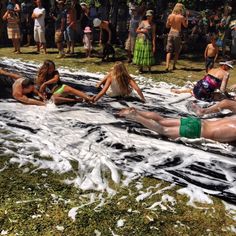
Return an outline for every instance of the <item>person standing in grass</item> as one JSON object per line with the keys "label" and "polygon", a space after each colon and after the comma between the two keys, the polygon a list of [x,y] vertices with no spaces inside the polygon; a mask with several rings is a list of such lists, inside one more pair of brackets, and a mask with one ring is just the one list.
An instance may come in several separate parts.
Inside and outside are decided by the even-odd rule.
{"label": "person standing in grass", "polygon": [[179,57],[180,49],[181,51],[181,30],[182,26],[187,27],[188,27],[188,12],[186,17],[184,16],[185,12],[185,9],[183,4],[179,3],[177,3],[174,8],[172,12],[168,17],[166,25],[167,28],[170,28],[170,31],[168,35],[166,50],[167,51],[166,58],[166,71],[168,71],[171,58],[171,54],[175,53],[174,54],[174,58],[173,69],[174,71],[176,68],[176,64]]}
{"label": "person standing in grass", "polygon": [[45,8],[42,7],[42,3],[41,0],[36,0],[36,3],[37,7],[33,10],[32,17],[34,20],[34,39],[37,45],[37,53],[41,52],[40,51],[40,47],[42,46],[45,54],[47,53],[46,48],[45,30],[45,15],[46,13]]}
{"label": "person standing in grass", "polygon": [[76,1],[73,1],[71,4],[67,5],[66,16],[66,27],[64,33],[64,37],[66,41],[67,46],[67,50],[66,53],[69,54],[74,54],[75,35],[76,31]]}
{"label": "person standing in grass", "polygon": [[90,57],[91,56],[92,46],[92,32],[89,26],[88,26],[86,27],[85,28],[83,38],[84,47],[86,51],[86,57]]}
{"label": "person standing in grass", "polygon": [[219,49],[217,45],[216,46],[216,41],[215,36],[211,36],[211,43],[208,44],[205,50],[204,54],[205,60],[205,64],[206,72],[207,72],[214,67],[214,63],[216,62],[218,55]]}
{"label": "person standing in grass", "polygon": [[148,10],[147,12],[146,10],[146,20],[142,20],[138,27],[136,31],[138,35],[137,35],[134,52],[133,62],[137,65],[139,66],[139,72],[143,74],[143,68],[144,66],[148,67],[149,72],[151,71],[151,67],[154,63],[155,62],[154,58],[154,54],[156,50],[156,27],[154,23],[153,22],[153,12],[152,10]]}
{"label": "person standing in grass", "polygon": [[20,30],[19,25],[20,21],[18,13],[17,14],[14,10],[14,5],[11,3],[10,2],[7,6],[7,10],[3,16],[3,20],[7,21],[7,28],[8,38],[11,39],[13,44],[14,50],[13,52],[18,54],[22,53],[20,51]]}
{"label": "person standing in grass", "polygon": [[58,58],[62,58],[65,56],[63,42],[63,35],[65,27],[66,17],[65,11],[64,8],[64,1],[58,1],[57,3],[57,7],[56,16],[54,15],[52,15],[52,17],[55,22],[55,42],[57,46],[59,54],[57,57]]}
{"label": "person standing in grass", "polygon": [[128,63],[131,63],[132,61],[132,57],[134,52],[136,36],[137,36],[136,30],[137,30],[139,23],[142,17],[139,13],[138,11],[138,7],[134,5],[132,5],[130,11],[131,9],[131,17],[129,25],[129,33],[127,41],[126,39],[125,49],[127,50],[128,58]]}

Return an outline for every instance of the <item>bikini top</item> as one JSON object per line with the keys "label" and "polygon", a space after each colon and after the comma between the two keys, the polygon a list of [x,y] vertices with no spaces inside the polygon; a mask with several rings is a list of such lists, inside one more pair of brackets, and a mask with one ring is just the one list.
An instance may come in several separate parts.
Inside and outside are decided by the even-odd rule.
{"label": "bikini top", "polygon": [[209,74],[205,76],[202,80],[203,83],[208,85],[208,89],[213,90],[213,91],[220,88],[222,81],[222,80],[213,76]]}

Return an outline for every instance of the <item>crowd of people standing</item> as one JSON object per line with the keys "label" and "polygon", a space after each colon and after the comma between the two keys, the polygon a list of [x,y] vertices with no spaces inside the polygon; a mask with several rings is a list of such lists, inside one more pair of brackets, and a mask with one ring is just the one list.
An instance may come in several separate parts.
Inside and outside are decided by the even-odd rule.
{"label": "crowd of people standing", "polygon": [[[105,49],[109,45],[117,45],[126,49],[128,61],[133,63],[139,66],[139,71],[141,74],[146,66],[149,72],[157,56],[166,54],[166,71],[170,70],[170,61],[173,56],[174,61],[172,68],[174,71],[181,49],[186,49],[187,44],[189,49],[204,48],[213,37],[217,46],[225,57],[227,46],[231,46],[231,57],[236,56],[236,21],[233,21],[232,14],[232,7],[228,4],[224,7],[211,10],[207,9],[201,12],[191,11],[186,10],[183,4],[178,3],[174,6],[171,2],[162,14],[157,14],[157,10],[150,1],[141,1],[139,4],[135,1],[120,0],[117,9],[115,22],[113,19],[114,12],[113,12],[109,1],[91,1],[90,4],[76,0],[57,0],[51,8],[45,8],[41,0],[26,0],[22,1],[10,0],[6,4],[2,19],[7,23],[7,32],[8,38],[12,40],[15,53],[21,53],[20,45],[28,46],[34,43],[37,45],[36,53],[40,52],[47,53],[47,48],[56,45],[58,52],[58,59],[75,53],[75,44],[80,42],[84,44],[86,56],[90,57],[92,54],[93,44],[97,42]],[[210,65],[218,58],[210,52],[209,55],[205,55]],[[102,52],[106,53],[107,49]]]}

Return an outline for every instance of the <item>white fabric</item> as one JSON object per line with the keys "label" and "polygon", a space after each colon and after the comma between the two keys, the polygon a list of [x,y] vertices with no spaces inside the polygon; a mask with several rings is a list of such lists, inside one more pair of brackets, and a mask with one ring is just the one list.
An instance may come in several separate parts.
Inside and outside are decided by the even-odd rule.
{"label": "white fabric", "polygon": [[45,15],[46,13],[44,8],[37,8],[39,7],[35,8],[33,12],[35,15],[41,14],[43,15],[37,18],[35,18],[34,25],[34,26],[38,26],[45,27]]}

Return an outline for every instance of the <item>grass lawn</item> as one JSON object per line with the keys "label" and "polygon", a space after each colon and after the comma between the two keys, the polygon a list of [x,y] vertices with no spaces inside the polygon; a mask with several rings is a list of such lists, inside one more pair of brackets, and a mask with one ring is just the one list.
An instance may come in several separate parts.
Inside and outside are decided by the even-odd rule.
{"label": "grass lawn", "polygon": [[[102,62],[101,58],[97,58],[96,56],[100,50],[98,47],[95,47],[94,57],[90,58],[85,58],[83,47],[76,47],[75,51],[76,55],[68,57],[61,59],[56,59],[57,53],[57,49],[48,49],[48,54],[36,54],[34,47],[25,47],[21,49],[22,53],[20,55],[12,53],[12,48],[0,48],[0,57],[7,56],[11,58],[19,58],[26,61],[35,61],[41,63],[46,59],[53,60],[57,66],[62,66],[74,68],[79,69],[84,69],[90,72],[98,72],[105,73],[109,71],[112,66],[113,66],[114,62]],[[143,75],[149,78],[152,78],[157,81],[164,81],[170,83],[177,84],[181,86],[185,84],[187,80],[188,81],[195,81],[201,79],[205,73],[204,66],[204,62],[203,57],[199,56],[191,55],[182,55],[179,60],[177,66],[177,70],[167,73],[165,71],[165,62],[163,61],[159,64],[152,67],[152,73],[147,73]],[[116,51],[116,56],[117,60],[126,60],[126,54],[124,50],[117,48]],[[137,66],[130,64],[125,62],[130,73],[134,75],[138,75],[137,70],[138,70]],[[236,71],[232,69],[229,85],[236,83]]]}
{"label": "grass lawn", "polygon": [[[12,155],[2,155],[3,148],[0,141],[0,235],[45,236],[59,236],[122,235],[126,236],[135,235],[141,236],[162,235],[170,236],[179,235],[205,235],[234,236],[236,231],[235,225],[236,211],[230,212],[225,209],[224,203],[220,199],[210,196],[213,202],[212,204],[195,203],[195,208],[189,203],[189,198],[177,192],[181,187],[152,178],[141,178],[132,182],[127,186],[123,184],[117,185],[111,182],[110,186],[116,191],[116,195],[108,196],[106,192],[82,191],[73,186],[64,183],[65,179],[74,178],[76,171],[60,174],[45,170],[38,170],[29,165],[19,166],[10,162]],[[18,55],[12,53],[12,48],[0,48],[0,57],[19,58],[25,61],[33,61],[41,63],[46,59],[54,60],[57,66],[61,66],[86,70],[90,72],[108,72],[114,62],[107,63],[101,62],[101,59],[94,57],[88,59],[84,58],[83,47],[77,47],[75,56],[56,60],[57,53],[56,49],[49,49],[47,55],[33,53],[36,48],[22,48],[22,54]],[[190,58],[185,57],[179,60],[176,71],[169,73],[164,72],[165,65],[162,63],[153,67],[153,73],[143,75],[156,80],[182,85],[187,81],[196,81],[204,76],[204,61],[194,57]],[[129,73],[137,75],[137,67],[127,63]],[[232,70],[230,84],[236,83],[236,72]],[[116,56],[125,60],[125,51],[119,50]],[[148,192],[146,198],[140,196]]]}

